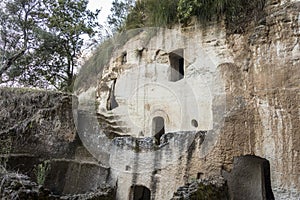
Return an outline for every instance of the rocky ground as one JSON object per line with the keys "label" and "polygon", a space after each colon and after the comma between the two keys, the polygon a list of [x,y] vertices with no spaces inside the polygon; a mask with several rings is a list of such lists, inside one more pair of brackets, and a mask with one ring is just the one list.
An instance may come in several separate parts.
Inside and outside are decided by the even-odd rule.
{"label": "rocky ground", "polygon": [[202,179],[198,179],[190,182],[183,186],[179,187],[177,191],[175,192],[173,197],[172,200],[199,200],[197,199],[206,200],[228,200],[229,198],[227,185],[225,181],[222,177],[210,177],[212,178]]}
{"label": "rocky ground", "polygon": [[114,199],[113,196],[113,190],[106,186],[104,186],[95,191],[91,191],[84,194],[64,195],[55,195],[51,193],[51,191],[38,184],[34,182],[27,176],[23,174],[10,172],[5,172],[3,171],[0,175],[0,199],[5,200],[110,200]]}

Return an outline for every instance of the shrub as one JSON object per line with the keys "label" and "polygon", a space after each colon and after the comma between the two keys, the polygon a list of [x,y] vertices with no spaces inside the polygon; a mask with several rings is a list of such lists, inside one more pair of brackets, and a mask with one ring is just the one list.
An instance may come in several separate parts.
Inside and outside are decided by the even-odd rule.
{"label": "shrub", "polygon": [[46,179],[46,177],[48,174],[51,167],[50,164],[51,163],[47,160],[45,161],[44,162],[39,164],[35,167],[34,172],[36,176],[37,182],[39,185],[43,185]]}

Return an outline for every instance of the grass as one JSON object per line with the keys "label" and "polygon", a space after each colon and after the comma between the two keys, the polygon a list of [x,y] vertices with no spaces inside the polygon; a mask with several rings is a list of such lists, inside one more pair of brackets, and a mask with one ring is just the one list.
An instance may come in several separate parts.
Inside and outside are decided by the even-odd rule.
{"label": "grass", "polygon": [[45,183],[46,177],[48,174],[51,168],[50,163],[51,162],[47,160],[42,163],[38,164],[34,169],[34,174],[35,172],[37,182],[39,185],[43,185]]}
{"label": "grass", "polygon": [[127,30],[134,28],[151,27],[168,27],[178,22],[178,20],[176,16],[177,14],[177,6],[178,0],[146,0],[142,1],[138,1],[127,17],[126,21],[125,22],[125,26]]}
{"label": "grass", "polygon": [[125,22],[125,26],[127,30],[134,28],[151,27],[151,26],[158,27],[172,27],[172,25],[180,23],[185,26],[195,17],[203,24],[212,21],[217,21],[223,19],[225,19],[228,28],[230,28],[232,32],[237,31],[244,28],[251,20],[256,19],[262,11],[266,0],[255,0],[251,1],[245,0],[173,0],[144,0],[137,2],[130,12]]}

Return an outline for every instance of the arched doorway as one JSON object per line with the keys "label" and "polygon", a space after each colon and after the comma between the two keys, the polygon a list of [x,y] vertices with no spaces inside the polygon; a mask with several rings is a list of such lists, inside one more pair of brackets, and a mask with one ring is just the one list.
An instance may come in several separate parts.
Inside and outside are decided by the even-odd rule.
{"label": "arched doorway", "polygon": [[160,140],[161,136],[165,133],[165,127],[164,118],[162,117],[154,117],[152,121],[152,134],[153,134],[155,139],[155,143],[158,145],[160,145]]}
{"label": "arched doorway", "polygon": [[135,186],[131,186],[131,192],[132,196],[131,200],[150,200],[151,198],[151,192],[147,187],[139,185],[133,185]]}

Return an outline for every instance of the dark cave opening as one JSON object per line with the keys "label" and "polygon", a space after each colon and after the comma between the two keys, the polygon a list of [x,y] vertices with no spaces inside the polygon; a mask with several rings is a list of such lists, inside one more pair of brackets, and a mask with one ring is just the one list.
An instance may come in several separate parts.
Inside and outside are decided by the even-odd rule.
{"label": "dark cave opening", "polygon": [[247,155],[243,156],[237,157],[234,160],[234,165],[232,170],[230,174],[225,176],[228,182],[229,190],[231,198],[235,200],[246,200],[250,199],[265,200],[274,200],[274,196],[271,185],[271,179],[270,164],[268,160],[263,158],[251,155]]}
{"label": "dark cave opening", "polygon": [[153,117],[152,126],[152,132],[154,136],[155,140],[155,144],[157,145],[160,145],[160,139],[165,133],[165,127],[164,118],[162,117],[155,117],[154,119]]}
{"label": "dark cave opening", "polygon": [[116,100],[115,93],[116,78],[113,82],[113,83],[110,90],[108,101],[107,106],[107,110],[111,110],[118,107],[119,106]]}
{"label": "dark cave opening", "polygon": [[179,49],[175,51],[174,51],[169,54],[170,66],[169,81],[171,81],[175,82],[182,79],[184,76],[184,62],[183,53],[184,55],[183,49]]}
{"label": "dark cave opening", "polygon": [[133,185],[135,186],[131,186],[132,196],[131,200],[150,200],[151,198],[151,192],[147,187],[138,185]]}

